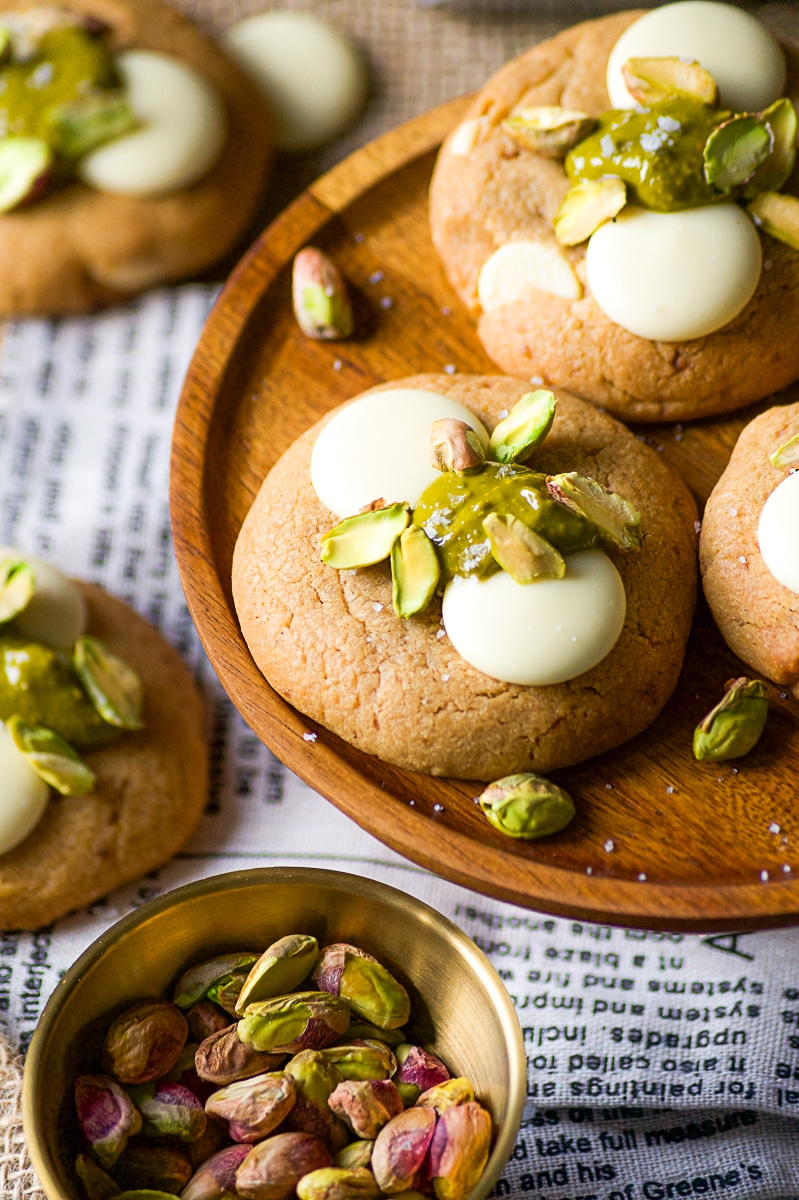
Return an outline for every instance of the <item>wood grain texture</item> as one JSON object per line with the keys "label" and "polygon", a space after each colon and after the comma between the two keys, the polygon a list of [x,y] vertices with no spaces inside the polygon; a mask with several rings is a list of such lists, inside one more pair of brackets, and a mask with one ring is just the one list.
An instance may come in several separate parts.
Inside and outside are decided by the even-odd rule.
{"label": "wood grain texture", "polygon": [[[726,680],[745,671],[725,646],[703,604],[697,614],[684,670],[673,698],[651,729],[617,750],[553,776],[574,798],[579,812],[571,827],[554,837],[533,843],[514,842],[490,828],[473,801],[481,787],[412,774],[359,752],[295,711],[271,689],[255,666],[240,633],[231,597],[230,566],[237,532],[266,472],[293,440],[327,410],[378,382],[426,371],[495,372],[432,252],[425,202],[436,149],[468,102],[457,99],[390,133],[358,152],[312,186],[266,230],[234,271],[211,313],[185,381],[176,421],[172,459],[171,502],[176,553],[190,610],[215,669],[237,708],[260,738],[294,771],[363,827],[402,854],[457,883],[520,905],[594,921],[675,930],[747,929],[799,922],[799,813],[795,799],[799,746],[799,708],[772,689],[770,722],[756,752],[734,764],[696,763],[690,750],[693,726],[720,697]],[[308,242],[323,246],[352,283],[357,333],[345,343],[318,343],[302,337],[290,311],[290,274],[293,255]],[[763,404],[733,417],[681,426],[643,426],[640,434],[682,473],[702,507],[743,425]]]}

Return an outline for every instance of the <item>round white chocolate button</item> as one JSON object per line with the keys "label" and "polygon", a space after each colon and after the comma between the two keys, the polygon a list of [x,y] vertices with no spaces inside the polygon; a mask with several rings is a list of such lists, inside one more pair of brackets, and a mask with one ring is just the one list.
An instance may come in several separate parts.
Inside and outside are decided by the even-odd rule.
{"label": "round white chocolate button", "polygon": [[786,78],[785,58],[778,42],[759,20],[741,9],[711,0],[683,0],[661,6],[639,18],[621,36],[611,51],[607,68],[607,86],[612,106],[616,108],[632,108],[636,102],[625,86],[621,72],[625,62],[631,57],[682,57],[698,61],[714,78],[719,89],[720,105],[739,111],[755,111],[766,107],[783,94]]}
{"label": "round white chocolate button", "polygon": [[444,627],[454,648],[466,661],[485,674],[502,681],[529,686],[543,686],[565,682],[591,669],[609,653],[621,634],[626,613],[626,600],[623,583],[613,563],[603,551],[578,552],[566,558],[567,570],[563,579],[538,581],[528,585],[519,585],[502,570],[483,581],[456,577],[445,588],[442,611]]}
{"label": "round white chocolate button", "polygon": [[483,311],[488,313],[513,302],[532,298],[536,292],[542,291],[566,299],[581,299],[582,287],[570,262],[557,247],[528,240],[517,240],[502,244],[482,266],[478,279],[478,295]]}
{"label": "round white chocolate button", "polygon": [[395,388],[360,397],[338,412],[319,434],[311,455],[311,483],[319,499],[340,518],[353,515],[378,498],[388,503],[406,501],[415,507],[423,491],[441,474],[430,462],[430,426],[436,419],[453,418],[464,421],[477,433],[484,447],[488,446],[488,434],[481,422],[464,406],[446,396],[421,389]]}
{"label": "round white chocolate button", "polygon": [[270,10],[248,17],[229,28],[223,36],[226,47],[261,88],[272,107],[276,123],[275,142],[278,149],[296,152],[308,151],[332,141],[353,121],[363,107],[368,89],[368,77],[364,59],[351,39],[341,31],[310,12]]}
{"label": "round white chocolate button", "polygon": [[6,853],[25,839],[42,817],[49,801],[50,788],[33,769],[18,749],[4,723],[0,721],[0,798],[0,855]]}
{"label": "round white chocolate button", "polygon": [[223,105],[213,86],[201,75],[182,61],[153,51],[133,50],[118,55],[115,60],[130,102],[140,127],[100,147],[83,158],[79,168],[80,179],[101,191],[134,195],[153,195],[185,187],[203,177],[218,158],[226,136],[227,120]]}
{"label": "round white chocolate button", "polygon": [[760,278],[762,256],[760,239],[751,219],[736,205],[727,203],[669,213],[654,212],[628,204],[613,221],[607,222],[590,237],[586,254],[587,279],[595,301],[611,320],[638,336],[660,341],[678,341],[706,336],[731,321],[750,301]]}
{"label": "round white chocolate button", "polygon": [[793,592],[799,594],[799,472],[794,472],[783,480],[768,497],[763,507],[758,525],[757,538],[763,560],[768,570],[778,582]]}
{"label": "round white chocolate button", "polygon": [[11,547],[2,546],[0,550],[0,558],[13,557],[24,560],[32,569],[35,582],[34,596],[26,607],[14,620],[14,627],[16,631],[33,640],[55,648],[71,649],[77,639],[85,630],[87,621],[86,606],[83,594],[75,583],[49,563]]}

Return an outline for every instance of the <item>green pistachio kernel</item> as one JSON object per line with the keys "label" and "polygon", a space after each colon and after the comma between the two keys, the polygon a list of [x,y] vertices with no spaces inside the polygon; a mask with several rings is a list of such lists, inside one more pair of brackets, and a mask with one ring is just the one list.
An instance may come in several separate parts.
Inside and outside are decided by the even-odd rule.
{"label": "green pistachio kernel", "polygon": [[766,191],[778,191],[785,183],[793,172],[796,156],[797,116],[794,104],[788,99],[783,97],[763,111],[761,116],[771,131],[773,138],[772,151],[758,168],[745,186],[743,194],[745,199],[749,200]]}
{"label": "green pistachio kernel", "polygon": [[746,208],[756,225],[769,235],[794,249],[799,251],[799,198],[774,191],[766,191],[757,196]]}
{"label": "green pistachio kernel", "polygon": [[623,64],[622,73],[625,85],[639,105],[648,105],[661,102],[675,97],[687,98],[703,105],[714,106],[717,100],[717,85],[711,74],[696,61],[677,57],[664,56],[648,58],[630,58]]}
{"label": "green pistachio kernel", "polygon": [[703,167],[705,180],[718,191],[726,193],[750,181],[755,172],[771,153],[774,139],[771,129],[758,114],[739,114],[723,122],[714,129],[707,139],[703,152]]}
{"label": "green pistachio kernel", "polygon": [[483,519],[483,528],[489,539],[493,556],[499,564],[517,583],[525,585],[542,578],[562,578],[567,570],[564,558],[554,546],[511,514],[490,513]]}
{"label": "green pistachio kernel", "polygon": [[106,142],[130,131],[136,125],[136,118],[129,103],[122,93],[111,90],[71,100],[53,108],[48,114],[57,151],[65,159],[76,160]]}
{"label": "green pistachio kernel", "polygon": [[556,404],[555,395],[545,388],[524,394],[511,410],[507,417],[500,421],[492,432],[489,444],[489,454],[497,463],[524,462],[549,433],[554,419]]}
{"label": "green pistachio kernel", "polygon": [[574,512],[582,515],[596,527],[602,542],[629,551],[639,551],[642,545],[641,515],[632,503],[619,494],[611,491],[593,479],[575,471],[547,477],[547,488],[552,498]]}
{"label": "green pistachio kernel", "polygon": [[745,756],[752,750],[763,732],[768,713],[768,704],[766,688],[763,682],[742,677],[728,682],[724,697],[703,719],[695,729],[693,740],[693,753],[698,760],[722,761]]}
{"label": "green pistachio kernel", "polygon": [[394,543],[411,520],[409,504],[403,502],[371,509],[346,518],[322,537],[321,559],[326,565],[339,569],[350,569],[369,566],[382,561],[388,557]]}
{"label": "green pistachio kernel", "polygon": [[434,594],[439,581],[440,569],[434,545],[422,528],[415,524],[407,527],[396,540],[391,550],[392,596],[394,611],[400,618],[408,618],[424,609]]}
{"label": "green pistachio kernel", "polygon": [[588,239],[601,225],[615,217],[627,202],[627,189],[625,181],[616,176],[609,176],[598,180],[584,179],[573,185],[567,193],[554,218],[555,237],[561,245],[574,246]]}
{"label": "green pistachio kernel", "polygon": [[772,465],[778,468],[786,468],[794,466],[799,466],[799,434],[796,434],[770,455],[769,460]]}
{"label": "green pistachio kernel", "polygon": [[93,772],[79,757],[69,744],[52,731],[43,727],[26,723],[17,716],[12,716],[7,723],[7,727],[17,748],[25,757],[31,766],[43,780],[63,795],[82,796],[92,791],[96,780]]}
{"label": "green pistachio kernel", "polygon": [[99,639],[84,634],[76,642],[73,654],[73,664],[83,687],[99,715],[111,726],[128,730],[138,730],[144,726],[141,717],[142,695],[142,685],[137,673],[118,657],[109,651]]}
{"label": "green pistachio kernel", "polygon": [[34,593],[35,587],[35,576],[30,566],[24,560],[11,556],[0,559],[0,625],[10,621],[26,608]]}
{"label": "green pistachio kernel", "polygon": [[550,835],[562,830],[574,818],[575,808],[572,799],[566,792],[546,779],[531,773],[522,773],[505,777],[489,785],[479,797],[479,804],[491,824],[501,832],[515,838],[532,839]]}
{"label": "green pistachio kernel", "polygon": [[563,158],[571,148],[590,133],[595,124],[595,119],[581,111],[569,110],[556,106],[541,106],[520,110],[501,122],[503,131],[512,137],[522,148],[549,158]]}

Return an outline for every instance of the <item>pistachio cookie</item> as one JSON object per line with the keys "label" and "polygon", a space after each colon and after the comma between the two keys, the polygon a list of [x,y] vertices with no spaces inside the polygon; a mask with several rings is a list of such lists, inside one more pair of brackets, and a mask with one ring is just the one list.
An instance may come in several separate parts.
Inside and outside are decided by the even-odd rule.
{"label": "pistachio cookie", "polygon": [[790,690],[799,700],[799,403],[770,408],[744,427],[727,466],[707,501],[700,540],[700,561],[704,591],[716,622],[731,649],[757,672]]}
{"label": "pistachio cookie", "polygon": [[372,389],[327,416],[297,440],[270,471],[244,522],[233,555],[233,593],[241,627],[255,661],[273,687],[296,708],[354,745],[400,766],[435,775],[488,780],[519,771],[545,771],[580,761],[630,738],[653,720],[675,687],[692,618],[696,584],[694,503],[684,484],[657,455],[614,419],[567,393],[536,392],[508,377],[422,375]]}
{"label": "pistachio cookie", "polygon": [[572,390],[628,421],[679,420],[728,412],[786,386],[799,375],[799,199],[795,154],[799,59],[796,52],[781,46],[752,14],[709,0],[686,0],[649,11],[614,14],[574,26],[506,64],[481,90],[442,147],[431,184],[430,215],[433,241],[452,284],[475,317],[484,347],[501,368],[513,375]]}
{"label": "pistachio cookie", "polygon": [[232,248],[254,217],[265,181],[270,155],[270,119],[262,96],[243,70],[181,14],[156,0],[71,0],[65,5],[43,6],[35,0],[0,0],[0,38],[5,46],[0,76],[0,114],[4,135],[0,140],[0,315],[80,313],[120,301],[150,287],[178,280],[209,266]]}
{"label": "pistachio cookie", "polygon": [[[93,585],[75,584],[36,559],[16,560],[0,551],[0,617],[0,777],[0,928],[36,928],[89,903],[165,862],[180,848],[199,821],[207,800],[208,777],[204,711],[190,672],[177,653],[156,630],[124,604]],[[15,615],[9,605],[21,592],[26,571],[36,578],[35,598]]]}

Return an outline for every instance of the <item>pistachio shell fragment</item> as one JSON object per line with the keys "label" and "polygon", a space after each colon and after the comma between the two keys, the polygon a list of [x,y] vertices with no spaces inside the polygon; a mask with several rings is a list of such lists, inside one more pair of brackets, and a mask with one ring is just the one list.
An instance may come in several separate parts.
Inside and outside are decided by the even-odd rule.
{"label": "pistachio shell fragment", "polygon": [[35,591],[35,578],[32,568],[22,559],[10,556],[0,559],[0,625],[10,621],[26,608]]}
{"label": "pistachio shell fragment", "polygon": [[323,991],[305,991],[251,1004],[238,1024],[238,1035],[243,1042],[256,1050],[277,1053],[295,1054],[304,1049],[319,1049],[330,1044],[346,1031],[350,1017],[350,1010],[346,1001]]}
{"label": "pistachio shell fragment", "polygon": [[489,441],[489,455],[496,463],[525,462],[550,431],[555,416],[556,398],[549,389],[539,389],[523,395],[510,411],[508,415],[495,426]]}
{"label": "pistachio shell fragment", "polygon": [[533,839],[550,835],[560,831],[574,818],[575,809],[571,797],[563,790],[544,778],[531,773],[523,773],[505,777],[489,785],[479,797],[480,806],[490,823],[503,834],[520,839]]}
{"label": "pistachio shell fragment", "polygon": [[431,1142],[429,1154],[430,1173],[436,1197],[440,1200],[463,1200],[476,1184],[485,1167],[489,1155],[491,1136],[491,1119],[489,1113],[476,1102],[450,1108],[440,1115]]}
{"label": "pistachio shell fragment", "polygon": [[699,760],[721,761],[744,756],[752,750],[763,732],[768,714],[768,699],[765,685],[760,681],[741,677],[728,682],[724,697],[703,719],[695,729],[693,741],[694,756]]}
{"label": "pistachio shell fragment", "polygon": [[688,97],[705,105],[714,106],[717,101],[718,89],[713,76],[696,61],[676,57],[657,57],[628,59],[622,66],[622,75],[628,91],[639,104],[649,105],[674,97]]}
{"label": "pistachio shell fragment", "polygon": [[602,542],[629,551],[638,551],[642,545],[641,522],[640,514],[633,504],[617,493],[611,491],[592,479],[574,471],[547,477],[547,489],[553,499],[588,519],[597,529]]}
{"label": "pistachio shell fragment", "polygon": [[64,796],[84,796],[92,791],[96,781],[95,775],[66,741],[53,731],[46,728],[25,723],[17,716],[11,716],[6,725],[16,747],[24,756],[30,765],[43,780]]}
{"label": "pistachio shell fragment", "polygon": [[755,172],[744,188],[744,198],[749,200],[766,191],[778,191],[792,174],[796,159],[797,115],[795,107],[790,99],[783,97],[763,111],[761,116],[770,129],[773,136],[772,151]]}
{"label": "pistachio shell fragment", "polygon": [[502,121],[502,128],[521,147],[548,158],[564,158],[569,150],[592,131],[596,123],[595,119],[583,112],[565,109],[558,106],[540,106],[520,110]]}
{"label": "pistachio shell fragment", "polygon": [[791,438],[770,455],[769,460],[774,467],[781,468],[786,468],[794,466],[799,466],[799,433]]}
{"label": "pistachio shell fragment", "polygon": [[799,251],[799,198],[774,191],[768,191],[761,194],[746,207],[758,227],[771,236],[794,249]]}
{"label": "pistachio shell fragment", "polygon": [[187,1009],[205,997],[210,987],[221,978],[250,968],[259,958],[255,953],[242,951],[219,956],[192,966],[182,974],[174,988],[172,1002],[181,1009]]}
{"label": "pistachio shell fragment", "polygon": [[306,247],[295,256],[292,275],[292,301],[294,313],[301,330],[307,337],[325,340],[339,340],[349,337],[354,326],[352,309],[347,289],[341,274],[328,256],[317,247]]}
{"label": "pistachio shell fragment", "polygon": [[596,180],[584,179],[569,189],[554,218],[555,237],[561,245],[574,246],[588,239],[602,224],[616,216],[626,203],[626,183],[616,175]]}
{"label": "pistachio shell fragment", "polygon": [[452,418],[442,418],[432,422],[430,430],[430,459],[433,466],[443,472],[470,473],[480,469],[485,461],[485,455],[482,444],[474,430],[466,422]]}
{"label": "pistachio shell fragment", "polygon": [[117,728],[134,731],[143,728],[141,713],[143,694],[142,684],[137,673],[117,656],[110,652],[99,639],[83,634],[76,641],[73,654],[73,663],[83,687],[99,715],[108,723]]}
{"label": "pistachio shell fragment", "polygon": [[440,577],[440,568],[435,548],[425,531],[419,526],[412,524],[407,527],[396,540],[391,550],[392,600],[395,613],[402,618],[408,618],[424,609],[435,593]]}
{"label": "pistachio shell fragment", "polygon": [[565,561],[559,551],[541,536],[513,515],[491,512],[484,518],[482,525],[490,543],[492,555],[501,567],[519,584],[527,585],[541,578],[562,578],[566,571]]}
{"label": "pistachio shell fragment", "polygon": [[400,502],[347,517],[322,537],[321,560],[327,565],[337,569],[350,569],[369,566],[382,561],[390,555],[392,546],[410,521],[410,508],[407,502]]}
{"label": "pistachio shell fragment", "polygon": [[771,152],[775,136],[759,114],[739,114],[723,122],[714,129],[707,139],[703,152],[703,171],[706,182],[720,192],[727,193],[747,183]]}
{"label": "pistachio shell fragment", "polygon": [[136,123],[134,112],[124,94],[109,89],[57,106],[49,111],[48,119],[54,130],[58,154],[69,160],[75,160],[106,142],[131,130]]}
{"label": "pistachio shell fragment", "polygon": [[270,945],[252,966],[239,995],[236,1011],[240,1016],[249,1003],[271,998],[289,992],[301,983],[311,971],[318,955],[319,947],[315,937],[303,934],[286,935]]}

